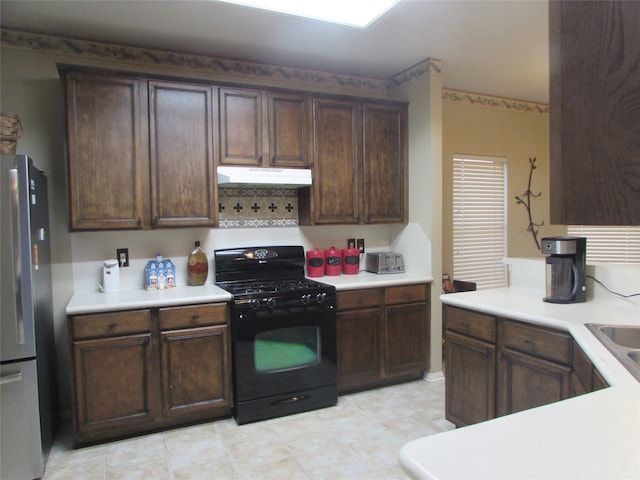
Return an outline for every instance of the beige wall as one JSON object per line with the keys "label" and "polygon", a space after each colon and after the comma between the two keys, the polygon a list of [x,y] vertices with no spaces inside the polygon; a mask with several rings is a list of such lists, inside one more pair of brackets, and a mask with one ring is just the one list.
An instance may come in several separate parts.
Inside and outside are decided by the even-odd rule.
{"label": "beige wall", "polygon": [[509,101],[501,102],[495,99],[479,98],[486,102],[452,101],[444,100],[443,105],[443,249],[442,265],[443,272],[453,272],[452,233],[452,158],[457,154],[505,157],[508,163],[508,238],[507,253],[509,257],[532,257],[541,256],[531,235],[527,230],[528,220],[526,209],[515,201],[515,195],[521,195],[527,190],[529,171],[529,157],[537,158],[531,189],[535,193],[541,193],[540,197],[532,200],[533,222],[545,224],[539,230],[538,237],[564,234],[564,226],[549,226],[549,117],[545,110],[532,112],[520,107],[524,104]]}

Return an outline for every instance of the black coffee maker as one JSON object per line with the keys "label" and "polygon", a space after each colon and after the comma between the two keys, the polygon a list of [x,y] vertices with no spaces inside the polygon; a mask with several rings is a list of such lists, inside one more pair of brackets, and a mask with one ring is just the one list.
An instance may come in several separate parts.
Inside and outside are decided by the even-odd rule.
{"label": "black coffee maker", "polygon": [[542,300],[552,303],[574,303],[586,301],[586,281],[585,277],[586,255],[586,238],[582,237],[561,236],[557,237],[541,238],[541,252],[549,255],[546,259],[546,295]]}

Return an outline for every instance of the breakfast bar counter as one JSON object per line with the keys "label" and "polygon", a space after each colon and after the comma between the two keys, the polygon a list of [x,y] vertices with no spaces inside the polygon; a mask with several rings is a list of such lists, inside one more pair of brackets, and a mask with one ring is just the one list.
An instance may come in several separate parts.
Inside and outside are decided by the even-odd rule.
{"label": "breakfast bar counter", "polygon": [[568,331],[607,381],[611,387],[550,404],[412,441],[403,446],[398,457],[403,470],[413,479],[615,479],[640,479],[640,384],[586,327],[588,323],[633,325],[640,326],[640,307],[636,301],[610,296],[569,305],[544,303],[536,292],[528,289],[506,288],[440,296],[445,304]]}

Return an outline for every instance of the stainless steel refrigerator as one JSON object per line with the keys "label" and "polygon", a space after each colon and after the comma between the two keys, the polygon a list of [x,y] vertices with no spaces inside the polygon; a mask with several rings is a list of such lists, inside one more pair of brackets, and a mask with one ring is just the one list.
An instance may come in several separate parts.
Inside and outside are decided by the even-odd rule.
{"label": "stainless steel refrigerator", "polygon": [[0,309],[1,370],[0,383],[0,479],[5,480],[18,480],[39,478],[43,475],[45,464],[52,442],[57,416],[55,383],[55,348],[54,344],[47,188],[47,176],[33,165],[33,161],[26,155],[2,155],[0,225],[1,268],[0,283],[1,300]]}

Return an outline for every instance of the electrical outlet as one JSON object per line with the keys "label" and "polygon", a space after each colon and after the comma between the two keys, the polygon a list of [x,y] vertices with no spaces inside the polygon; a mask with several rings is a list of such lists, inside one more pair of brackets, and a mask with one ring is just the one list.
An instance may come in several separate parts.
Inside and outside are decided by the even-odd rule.
{"label": "electrical outlet", "polygon": [[348,238],[347,241],[347,246],[348,248],[352,248],[355,247],[356,243],[355,238]]}
{"label": "electrical outlet", "polygon": [[364,238],[358,238],[356,242],[357,247],[361,254],[364,254],[365,252],[365,242]]}
{"label": "electrical outlet", "polygon": [[120,248],[118,249],[117,250],[117,257],[118,263],[121,268],[125,267],[129,267],[129,253],[128,248]]}

